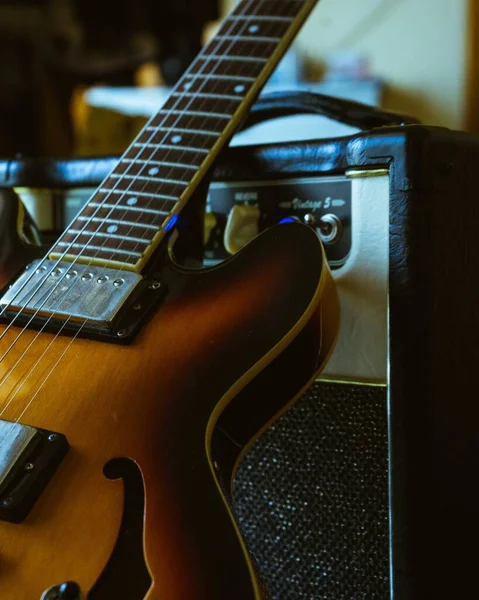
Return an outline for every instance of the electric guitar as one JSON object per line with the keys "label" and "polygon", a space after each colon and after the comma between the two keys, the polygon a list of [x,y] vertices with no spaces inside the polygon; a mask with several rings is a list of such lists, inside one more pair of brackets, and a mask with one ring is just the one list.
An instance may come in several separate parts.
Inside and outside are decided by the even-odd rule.
{"label": "electric guitar", "polygon": [[[196,252],[189,233],[202,208],[197,195],[211,165],[240,122],[316,2],[312,0],[242,0],[175,87],[165,106],[150,120],[85,207],[46,255],[39,258],[9,230],[0,249],[0,410],[0,596],[2,600],[102,599],[151,600],[256,600],[262,597],[258,579],[230,510],[231,484],[237,465],[252,440],[312,382],[332,351],[338,327],[338,301],[321,244],[313,230],[298,223],[281,224],[261,234],[229,261],[210,269],[185,268]],[[19,225],[16,202],[0,203],[0,228]]]}

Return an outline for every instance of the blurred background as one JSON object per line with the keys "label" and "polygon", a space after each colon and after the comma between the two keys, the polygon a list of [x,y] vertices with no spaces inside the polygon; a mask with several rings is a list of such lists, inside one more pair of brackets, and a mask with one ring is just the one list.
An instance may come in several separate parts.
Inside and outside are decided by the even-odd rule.
{"label": "blurred background", "polygon": [[[214,32],[218,22],[236,2],[229,0],[0,0],[0,157],[25,156],[97,156],[121,153],[149,116],[158,109],[172,86]],[[478,62],[479,2],[473,0],[321,0],[289,52],[269,82],[267,89],[305,88],[354,99],[413,115],[424,123],[474,131],[478,130],[479,85]],[[318,121],[309,135],[324,137],[347,132],[339,127]]]}

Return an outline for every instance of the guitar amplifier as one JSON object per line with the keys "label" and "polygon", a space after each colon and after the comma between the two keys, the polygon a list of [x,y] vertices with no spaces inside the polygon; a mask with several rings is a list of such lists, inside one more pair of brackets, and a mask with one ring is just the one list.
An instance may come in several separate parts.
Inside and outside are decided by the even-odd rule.
{"label": "guitar amplifier", "polygon": [[[351,145],[381,139],[387,130],[348,138],[230,149],[217,169],[207,199],[219,230],[209,238],[205,249],[206,259],[213,262],[228,255],[226,248],[245,240],[254,218],[253,208],[259,208],[258,229],[289,219],[300,220],[316,228],[322,239],[341,299],[342,319],[337,347],[320,379],[254,443],[238,468],[234,491],[236,515],[272,599],[383,599],[391,597],[388,477],[388,350],[389,227],[391,184],[391,162],[359,162],[360,153],[349,162]],[[246,210],[245,223],[242,227],[241,212]],[[240,213],[235,225],[234,209]]]}
{"label": "guitar amplifier", "polygon": [[[235,515],[271,600],[340,600],[469,598],[476,592],[474,545],[479,533],[479,499],[474,478],[479,466],[479,410],[475,392],[479,331],[479,290],[474,279],[479,267],[479,238],[475,230],[479,221],[475,173],[479,165],[479,138],[465,133],[407,123],[364,107],[324,101],[325,112],[367,129],[347,137],[275,144],[230,147],[221,157],[212,174],[208,195],[211,217],[206,229],[206,261],[219,262],[257,231],[283,219],[301,219],[316,228],[323,239],[340,297],[342,320],[337,347],[320,379],[254,441],[237,469],[233,493]],[[49,178],[64,188],[79,180],[79,173],[84,171],[83,188],[99,183],[110,161],[96,162],[67,161],[49,171]],[[27,164],[9,166],[9,185],[26,185]],[[279,104],[264,102],[255,114],[280,111]],[[298,109],[292,98],[285,112]]]}
{"label": "guitar amplifier", "polygon": [[476,553],[473,549],[479,533],[479,500],[475,478],[479,465],[479,410],[475,392],[479,331],[479,289],[474,280],[479,263],[477,188],[474,175],[479,163],[479,138],[465,133],[413,124],[373,129],[344,138],[230,149],[217,169],[209,200],[227,203],[254,200],[290,211],[290,218],[300,218],[316,226],[326,214],[335,216],[340,223],[338,237],[324,241],[341,301],[342,320],[337,347],[319,381],[252,445],[238,470],[235,489],[236,513],[250,547],[273,599],[394,599],[465,598],[474,595]]}

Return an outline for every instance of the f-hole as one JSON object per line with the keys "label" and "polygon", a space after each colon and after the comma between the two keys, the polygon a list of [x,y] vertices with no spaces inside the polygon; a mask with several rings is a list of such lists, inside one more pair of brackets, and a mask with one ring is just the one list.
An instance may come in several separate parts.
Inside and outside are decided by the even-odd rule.
{"label": "f-hole", "polygon": [[122,521],[117,541],[111,556],[102,574],[88,595],[88,600],[104,600],[108,598],[128,598],[128,600],[143,600],[152,584],[152,580],[146,565],[143,546],[143,536],[145,501],[144,487],[140,470],[134,461],[124,458],[119,458],[109,461],[104,468],[104,473],[107,478],[112,480],[123,479],[124,487],[124,507]]}

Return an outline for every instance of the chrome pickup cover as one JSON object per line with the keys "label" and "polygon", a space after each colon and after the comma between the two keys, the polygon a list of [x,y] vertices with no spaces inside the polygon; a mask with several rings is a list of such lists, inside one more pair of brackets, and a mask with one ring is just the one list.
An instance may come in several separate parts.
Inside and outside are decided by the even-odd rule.
{"label": "chrome pickup cover", "polygon": [[5,421],[0,419],[0,521],[5,521],[13,523],[21,523],[27,516],[45,487],[48,483],[68,451],[69,445],[65,435],[55,432],[22,424]]}
{"label": "chrome pickup cover", "polygon": [[10,317],[20,312],[45,317],[53,317],[57,320],[66,320],[87,322],[102,330],[108,330],[120,310],[142,279],[141,274],[102,267],[47,260],[34,262],[13,284],[0,300],[0,314]]}
{"label": "chrome pickup cover", "polygon": [[14,472],[17,465],[21,460],[25,452],[28,452],[36,437],[38,432],[35,428],[5,421],[0,421],[0,496],[8,484]]}

